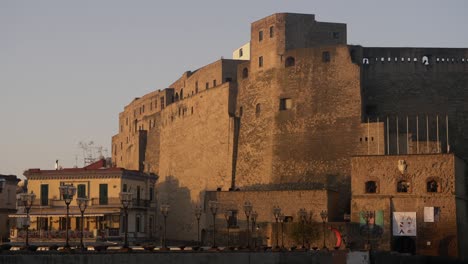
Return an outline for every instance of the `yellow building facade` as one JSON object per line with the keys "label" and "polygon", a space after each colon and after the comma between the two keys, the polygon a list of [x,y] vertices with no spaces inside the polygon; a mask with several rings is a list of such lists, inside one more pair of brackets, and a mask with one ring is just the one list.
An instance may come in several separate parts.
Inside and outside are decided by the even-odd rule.
{"label": "yellow building facade", "polygon": [[[61,197],[59,187],[63,185],[72,185],[76,187],[76,192],[69,206],[69,227],[71,240],[80,238],[81,222],[81,212],[78,206],[76,198],[81,197],[89,199],[87,208],[84,212],[83,226],[85,239],[98,241],[119,240],[124,236],[124,213],[119,196],[120,192],[132,192],[132,202],[128,209],[128,232],[130,241],[147,240],[156,236],[156,202],[155,187],[158,177],[153,174],[147,174],[141,172],[106,166],[106,160],[102,160],[83,168],[76,168],[52,170],[28,169],[24,174],[28,179],[28,191],[37,195],[30,212],[30,239],[42,241],[49,239],[60,239],[65,237],[67,209],[65,201]],[[20,225],[16,227],[17,232],[12,232],[12,239],[20,241],[25,234]],[[13,217],[26,217],[25,210],[19,213]],[[25,207],[18,203],[18,208]]]}

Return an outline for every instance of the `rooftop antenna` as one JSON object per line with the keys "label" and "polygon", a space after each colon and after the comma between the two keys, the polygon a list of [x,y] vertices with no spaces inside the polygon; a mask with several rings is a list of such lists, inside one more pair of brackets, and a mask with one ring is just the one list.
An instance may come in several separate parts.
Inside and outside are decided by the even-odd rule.
{"label": "rooftop antenna", "polygon": [[83,153],[83,157],[84,167],[93,163],[98,159],[100,159],[104,157],[103,153],[107,154],[107,149],[102,147],[103,146],[96,146],[93,141],[86,142],[82,141],[77,145],[82,149]]}

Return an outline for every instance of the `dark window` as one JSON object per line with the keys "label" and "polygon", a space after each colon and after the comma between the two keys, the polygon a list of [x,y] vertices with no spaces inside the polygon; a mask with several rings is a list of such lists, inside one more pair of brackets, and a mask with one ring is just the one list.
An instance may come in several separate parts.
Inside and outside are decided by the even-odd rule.
{"label": "dark window", "polygon": [[107,205],[108,203],[108,185],[106,184],[100,184],[99,187],[99,204],[102,205]]}
{"label": "dark window", "polygon": [[195,85],[196,92],[198,92],[198,80],[197,82],[196,80]]}
{"label": "dark window", "polygon": [[139,205],[140,205],[141,195],[141,190],[140,186],[137,186],[137,191],[136,204]]}
{"label": "dark window", "polygon": [[78,184],[77,189],[77,197],[80,198],[85,198],[86,196],[86,185],[84,184]]}
{"label": "dark window", "polygon": [[248,68],[244,68],[242,71],[242,77],[243,79],[248,78],[248,73],[249,75],[248,70]]}
{"label": "dark window", "polygon": [[152,201],[153,201],[154,191],[154,190],[151,186],[149,189],[149,200]]}
{"label": "dark window", "polygon": [[140,229],[141,225],[140,224],[141,218],[138,214],[135,219],[135,231],[137,232],[141,232]]}
{"label": "dark window", "polygon": [[239,57],[242,57],[243,55],[243,50],[241,47],[239,50]]}
{"label": "dark window", "polygon": [[145,111],[145,106],[143,104],[142,109],[143,114]]}
{"label": "dark window", "polygon": [[285,67],[290,67],[295,65],[295,58],[293,57],[287,57],[285,63]]}
{"label": "dark window", "polygon": [[183,89],[181,89],[180,92],[180,99],[182,100],[184,98],[183,95]]}
{"label": "dark window", "polygon": [[437,181],[435,180],[431,180],[427,182],[427,192],[435,193],[439,192],[439,185]]}
{"label": "dark window", "polygon": [[367,181],[365,184],[365,192],[368,193],[376,193],[377,191],[377,183],[374,181]]}
{"label": "dark window", "polygon": [[161,104],[160,102],[161,106],[161,110],[163,110],[165,106],[164,103],[164,97],[161,97],[160,100]]}
{"label": "dark window", "polygon": [[122,192],[127,192],[127,184],[123,184]]}
{"label": "dark window", "polygon": [[206,85],[206,89],[210,88],[209,87],[209,83],[207,81],[205,87]]}
{"label": "dark window", "polygon": [[322,61],[325,62],[330,62],[330,52],[326,51],[322,53]]}
{"label": "dark window", "polygon": [[280,107],[279,105],[280,110],[287,110],[292,108],[292,99],[288,98],[281,98],[280,101]]}
{"label": "dark window", "polygon": [[176,91],[175,97],[175,101],[178,101],[179,99],[179,95]]}
{"label": "dark window", "polygon": [[49,188],[48,184],[41,184],[41,195],[40,193],[41,201],[41,206],[47,206],[48,204],[49,199],[48,196],[49,192]]}
{"label": "dark window", "polygon": [[274,27],[272,26],[270,26],[269,31],[269,35],[271,39],[274,35]]}
{"label": "dark window", "polygon": [[213,87],[217,86],[216,85],[216,80],[213,80]]}
{"label": "dark window", "polygon": [[263,56],[260,56],[259,59],[258,63],[259,67],[263,67]]}
{"label": "dark window", "polygon": [[261,105],[259,102],[256,106],[256,116],[260,116],[259,115],[261,111]]}
{"label": "dark window", "polygon": [[263,31],[259,31],[259,41],[262,41],[263,39]]}
{"label": "dark window", "polygon": [[408,182],[404,180],[397,182],[397,192],[401,193],[405,193],[409,192],[410,186],[409,182]]}
{"label": "dark window", "polygon": [[339,39],[340,35],[340,33],[338,32],[333,32],[333,38],[335,39]]}

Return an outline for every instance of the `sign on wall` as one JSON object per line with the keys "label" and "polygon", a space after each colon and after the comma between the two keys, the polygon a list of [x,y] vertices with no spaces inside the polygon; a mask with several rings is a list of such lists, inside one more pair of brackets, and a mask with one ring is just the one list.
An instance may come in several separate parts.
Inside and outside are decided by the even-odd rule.
{"label": "sign on wall", "polygon": [[416,212],[393,212],[393,235],[396,236],[416,236],[417,234],[416,216]]}

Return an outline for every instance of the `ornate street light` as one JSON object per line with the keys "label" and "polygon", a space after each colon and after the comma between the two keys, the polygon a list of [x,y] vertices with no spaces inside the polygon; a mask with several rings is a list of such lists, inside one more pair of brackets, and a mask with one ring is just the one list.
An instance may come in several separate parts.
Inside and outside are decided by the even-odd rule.
{"label": "ornate street light", "polygon": [[328,216],[328,214],[326,210],[322,210],[320,214],[321,217],[323,222],[323,249],[327,249],[326,245],[325,234],[326,228],[326,224]]}
{"label": "ornate street light", "polygon": [[351,217],[351,215],[346,213],[345,212],[344,217],[346,232],[346,237],[345,244],[346,248],[349,248],[350,237],[349,232],[349,224]]}
{"label": "ornate street light", "polygon": [[257,246],[257,240],[256,223],[258,215],[257,211],[253,211],[251,214],[252,222],[252,233],[254,234],[253,237],[255,238],[254,241],[254,248],[258,247]]}
{"label": "ornate street light", "polygon": [[298,213],[299,217],[301,221],[302,240],[302,247],[304,250],[305,246],[305,224],[307,217],[307,212],[305,208],[301,208]]}
{"label": "ornate street light", "polygon": [[36,197],[36,196],[31,190],[31,193],[29,193],[25,192],[20,194],[19,201],[21,202],[25,209],[27,214],[26,221],[26,237],[25,246],[28,247],[29,245],[29,230],[30,220],[29,213],[34,201]]}
{"label": "ornate street light", "polygon": [[250,201],[246,201],[243,206],[244,210],[247,220],[247,248],[250,248],[250,227],[249,222],[250,216],[252,212],[253,206]]}
{"label": "ornate street light", "polygon": [[201,206],[198,206],[198,204],[195,208],[194,213],[197,220],[197,232],[198,242],[198,246],[201,246],[200,233],[200,219],[202,214],[202,210]]}
{"label": "ornate street light", "polygon": [[170,209],[170,205],[168,204],[162,204],[160,208],[161,214],[163,215],[164,219],[164,231],[163,248],[166,249],[167,249],[167,217]]}
{"label": "ornate street light", "polygon": [[208,205],[213,216],[213,248],[216,248],[216,216],[218,208],[218,202],[216,201],[210,201],[209,200]]}
{"label": "ornate street light", "polygon": [[365,212],[361,212],[361,216],[365,219],[367,228],[367,244],[368,250],[372,250],[372,245],[370,242],[370,221],[373,217],[374,219],[374,211],[363,211]]}
{"label": "ornate street light", "polygon": [[78,207],[79,207],[81,214],[81,227],[80,244],[81,250],[83,250],[84,252],[85,249],[83,241],[84,225],[84,213],[88,205],[88,203],[89,199],[85,197],[81,197],[77,198]]}
{"label": "ornate street light", "polygon": [[60,194],[61,196],[65,202],[67,210],[66,219],[66,243],[64,249],[70,249],[69,240],[69,206],[72,201],[74,196],[76,192],[76,187],[72,184],[70,185],[61,185],[59,188]]}
{"label": "ornate street light", "polygon": [[127,249],[129,248],[128,239],[128,209],[131,205],[132,201],[132,195],[134,195],[130,192],[120,192],[119,194],[119,198],[121,202],[125,217],[124,224],[124,244],[123,249]]}
{"label": "ornate street light", "polygon": [[278,223],[281,213],[281,208],[278,206],[273,206],[273,214],[275,218],[276,224],[276,248],[279,248],[279,228]]}
{"label": "ornate street light", "polygon": [[230,232],[230,223],[229,221],[233,214],[234,213],[230,210],[226,210],[224,214],[227,224],[227,248],[229,248]]}

